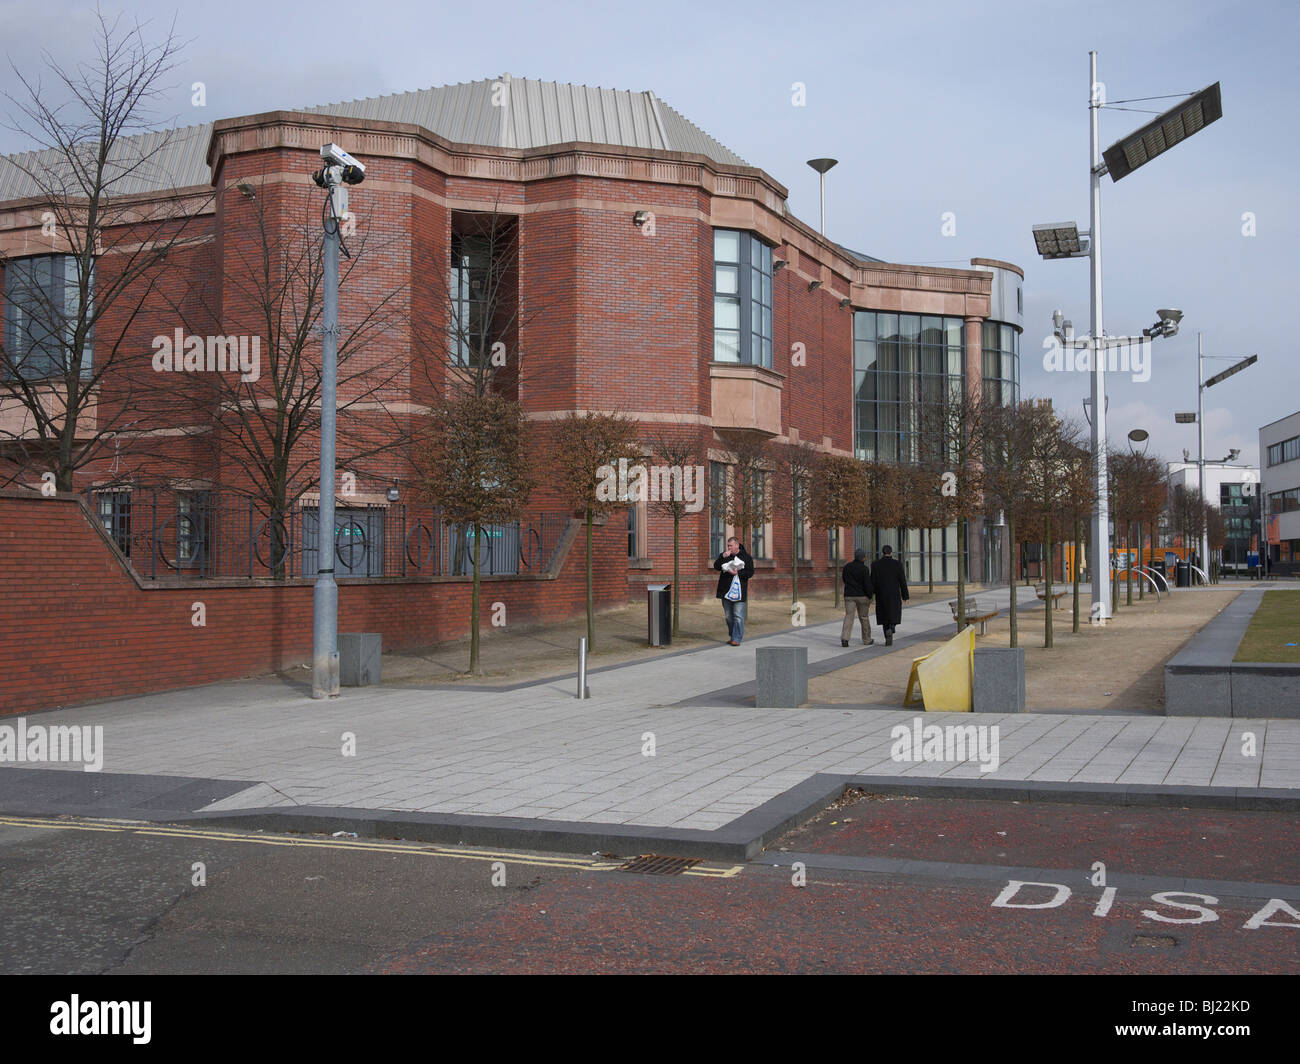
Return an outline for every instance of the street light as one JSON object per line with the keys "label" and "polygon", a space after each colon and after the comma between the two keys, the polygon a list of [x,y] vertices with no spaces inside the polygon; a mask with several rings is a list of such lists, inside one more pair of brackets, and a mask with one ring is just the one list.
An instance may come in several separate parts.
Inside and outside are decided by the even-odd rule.
{"label": "street light", "polygon": [[1149,432],[1144,429],[1137,428],[1130,430],[1127,436],[1131,453],[1138,453],[1132,444],[1143,444],[1141,454],[1145,456],[1149,442]]}
{"label": "street light", "polygon": [[[1175,412],[1175,422],[1181,424],[1197,423],[1198,427],[1198,487],[1204,508],[1205,502],[1205,476],[1203,398],[1204,390],[1225,380],[1258,361],[1258,355],[1252,355],[1238,361],[1232,366],[1207,380],[1203,380],[1203,361],[1207,358],[1236,357],[1232,356],[1203,356],[1202,334],[1198,332],[1197,374],[1198,384],[1198,403],[1196,412]],[[1208,564],[1208,529],[1202,521],[1201,560],[1203,564]],[[1239,451],[1234,451],[1228,461],[1235,458]],[[1175,312],[1157,311],[1161,315]]]}
{"label": "street light", "polygon": [[[1039,252],[1046,259],[1088,256],[1090,263],[1090,346],[1093,351],[1091,383],[1092,409],[1097,413],[1091,424],[1091,440],[1095,461],[1096,503],[1091,524],[1090,560],[1093,606],[1101,603],[1103,618],[1111,615],[1110,585],[1101,572],[1101,544],[1109,522],[1109,500],[1106,446],[1105,370],[1101,262],[1101,177],[1109,173],[1115,182],[1223,116],[1218,82],[1186,99],[1108,148],[1103,159],[1099,144],[1099,109],[1105,104],[1097,76],[1097,52],[1089,52],[1090,169],[1090,222],[1087,234],[1081,234],[1074,222],[1034,226],[1034,239]],[[1173,319],[1173,331],[1165,332],[1161,315],[1161,336],[1176,333],[1177,319]]]}
{"label": "street light", "polygon": [[808,165],[820,174],[821,226],[821,234],[825,236],[825,175],[827,171],[837,165],[838,160],[831,158],[817,158],[806,161]]}
{"label": "street light", "polygon": [[1106,171],[1115,183],[1195,133],[1222,117],[1220,83],[1216,82],[1163,113],[1144,126],[1113,144],[1103,155]]}

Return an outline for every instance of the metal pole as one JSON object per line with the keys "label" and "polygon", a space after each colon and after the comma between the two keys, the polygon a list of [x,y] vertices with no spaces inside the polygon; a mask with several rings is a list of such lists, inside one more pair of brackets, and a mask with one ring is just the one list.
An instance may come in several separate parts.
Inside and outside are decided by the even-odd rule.
{"label": "metal pole", "polygon": [[320,464],[320,500],[318,512],[318,573],[314,589],[312,698],[338,697],[340,687],[337,630],[338,589],[334,579],[335,543],[335,461],[337,349],[338,325],[339,221],[345,210],[337,209],[338,186],[332,184],[328,191],[332,201],[333,223],[325,226],[324,243],[322,357]]}
{"label": "metal pole", "polygon": [[1093,359],[1091,389],[1092,408],[1091,441],[1096,464],[1096,505],[1092,521],[1092,536],[1089,553],[1089,563],[1092,570],[1092,598],[1094,607],[1101,602],[1100,616],[1104,618],[1112,617],[1111,582],[1109,576],[1109,512],[1105,382],[1105,347],[1103,333],[1101,262],[1099,111],[1101,103],[1097,83],[1097,52],[1090,51],[1089,107],[1090,111],[1090,316],[1091,348]]}
{"label": "metal pole", "polygon": [[579,648],[579,666],[577,698],[586,699],[590,697],[587,681],[587,637],[581,637]]}
{"label": "metal pole", "polygon": [[1207,512],[1204,454],[1203,377],[1202,333],[1198,331],[1198,361],[1197,365],[1198,395],[1197,421],[1198,425],[1198,488],[1201,498],[1201,518],[1202,528],[1200,548],[1201,567],[1209,572]]}
{"label": "metal pole", "polygon": [[821,235],[825,236],[825,171],[820,172],[820,207]]}

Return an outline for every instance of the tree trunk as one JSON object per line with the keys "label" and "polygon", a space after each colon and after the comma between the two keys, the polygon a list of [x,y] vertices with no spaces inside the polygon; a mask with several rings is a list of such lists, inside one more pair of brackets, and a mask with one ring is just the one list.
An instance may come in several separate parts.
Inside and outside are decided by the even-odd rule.
{"label": "tree trunk", "polygon": [[[1013,565],[1009,575],[1008,584],[1010,596],[1009,603],[1010,647],[1018,647],[1018,641],[1017,580]],[[1009,509],[1006,513],[1007,531],[1008,542],[1015,544],[1015,523],[1013,514]]]}
{"label": "tree trunk", "polygon": [[[1142,524],[1140,520],[1136,525],[1137,533],[1137,562],[1139,566],[1144,565],[1144,558]],[[1138,586],[1140,602],[1144,597],[1145,578],[1144,576],[1139,579]]]}
{"label": "tree trunk", "polygon": [[798,549],[797,545],[798,537],[799,516],[796,507],[792,515],[791,536],[792,558],[791,566],[792,586],[792,603],[798,603]]}
{"label": "tree trunk", "polygon": [[929,585],[929,592],[933,594],[934,588],[933,559],[933,527],[927,530],[927,570]]}
{"label": "tree trunk", "polygon": [[679,634],[680,620],[680,515],[674,512],[673,595],[673,610],[672,633],[675,637]]}
{"label": "tree trunk", "polygon": [[964,549],[966,518],[963,516],[958,518],[957,527],[957,631],[961,632],[966,627],[965,604],[964,596],[966,579],[966,554]]}
{"label": "tree trunk", "polygon": [[[1043,565],[1044,575],[1045,599],[1044,649],[1053,648],[1053,625],[1052,576],[1050,563]],[[1044,515],[1044,522],[1045,530],[1044,559],[1049,558],[1052,545],[1050,516]]]}
{"label": "tree trunk", "polygon": [[834,548],[834,570],[832,575],[834,591],[834,605],[837,609],[841,604],[841,582],[840,571],[842,567],[841,535],[841,528],[837,526],[834,530],[833,540]]}
{"label": "tree trunk", "polygon": [[1074,522],[1073,605],[1073,611],[1072,632],[1079,633],[1080,579],[1080,553],[1082,532],[1080,518],[1076,516]]}
{"label": "tree trunk", "polygon": [[[1126,581],[1127,585],[1126,594],[1126,605],[1132,605],[1133,599],[1132,595],[1133,587],[1133,564],[1131,560],[1127,566]],[[1126,534],[1126,555],[1131,553],[1133,533],[1132,522],[1127,523]]]}
{"label": "tree trunk", "polygon": [[592,551],[592,516],[591,511],[587,511],[586,518],[586,553],[585,562],[586,596],[587,642],[588,654],[594,650],[594,605]]}
{"label": "tree trunk", "polygon": [[471,606],[470,658],[469,669],[471,675],[481,675],[480,656],[480,549],[482,537],[482,527],[475,524],[472,554],[472,583]]}

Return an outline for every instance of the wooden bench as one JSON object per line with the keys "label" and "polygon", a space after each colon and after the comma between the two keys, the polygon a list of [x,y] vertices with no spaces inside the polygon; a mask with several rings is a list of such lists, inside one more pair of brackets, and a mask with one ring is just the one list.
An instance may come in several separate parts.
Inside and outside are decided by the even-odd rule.
{"label": "wooden bench", "polygon": [[[1060,600],[1071,593],[1071,589],[1067,588],[1068,589],[1052,592],[1052,603],[1053,609],[1060,610]],[[1041,601],[1046,601],[1046,585],[1038,585],[1035,589],[1037,598]]]}
{"label": "wooden bench", "polygon": [[[971,599],[965,599],[965,619],[967,624],[978,624],[978,634],[985,635],[987,622],[999,616],[1000,611],[996,610],[981,612],[978,601]],[[948,603],[955,623],[958,618],[958,600],[953,600]]]}

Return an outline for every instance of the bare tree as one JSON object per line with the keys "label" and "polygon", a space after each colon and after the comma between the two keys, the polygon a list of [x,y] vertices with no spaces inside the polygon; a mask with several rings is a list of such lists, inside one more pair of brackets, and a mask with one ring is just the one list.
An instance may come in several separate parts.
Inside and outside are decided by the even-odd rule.
{"label": "bare tree", "polygon": [[724,515],[726,523],[735,527],[742,542],[748,549],[753,546],[749,541],[751,531],[767,523],[772,513],[771,468],[774,463],[771,445],[767,437],[754,432],[734,432],[726,435],[723,440],[729,451],[730,462],[722,491],[722,498],[714,501]]}
{"label": "bare tree", "polygon": [[1030,400],[1018,404],[990,406],[987,412],[984,488],[987,507],[1001,510],[1005,517],[1010,560],[1008,568],[1010,647],[1018,647],[1017,568],[1017,519],[1027,515],[1033,502],[1033,486],[1025,473],[1034,447],[1034,433],[1044,429],[1043,419],[1035,416],[1035,406]]}
{"label": "bare tree", "polygon": [[953,509],[958,525],[958,567],[957,580],[958,630],[965,627],[965,589],[967,578],[966,540],[969,521],[983,512],[984,482],[987,469],[985,457],[987,425],[992,407],[957,384],[949,388],[945,402],[923,408],[921,423],[922,429],[923,465],[954,477],[956,493],[953,497]]}
{"label": "bare tree", "polygon": [[[678,635],[680,624],[680,532],[682,520],[693,511],[691,500],[685,497],[685,477],[705,468],[697,439],[690,436],[676,436],[660,433],[651,439],[651,449],[655,460],[681,473],[683,490],[681,494],[674,493],[651,503],[652,510],[671,518],[673,526],[673,635]],[[693,482],[695,490],[701,499],[707,487],[704,482]]]}
{"label": "bare tree", "polygon": [[1023,408],[1021,416],[1032,424],[1028,435],[1031,441],[1025,471],[1030,488],[1030,510],[1041,524],[1044,558],[1043,572],[1045,593],[1044,648],[1052,648],[1054,640],[1052,597],[1052,568],[1050,563],[1056,531],[1055,524],[1065,503],[1070,463],[1077,450],[1081,434],[1077,424],[1058,418],[1048,400],[1034,402]]}
{"label": "bare tree", "polygon": [[444,519],[459,526],[467,540],[472,559],[472,587],[470,611],[470,675],[480,675],[480,571],[484,526],[518,521],[535,483],[529,464],[525,424],[520,405],[499,395],[450,397],[436,402],[430,412],[427,449],[421,466],[428,471],[423,485],[426,496],[440,505]]}
{"label": "bare tree", "polygon": [[818,452],[812,445],[802,441],[775,445],[773,449],[783,497],[790,505],[791,531],[791,562],[792,602],[799,602],[798,587],[799,544],[802,528],[808,519],[810,483],[818,462]]}
{"label": "bare tree", "polygon": [[586,540],[586,611],[588,648],[594,649],[594,606],[592,556],[592,531],[594,519],[626,504],[628,500],[619,498],[617,491],[609,491],[609,470],[617,467],[620,459],[634,461],[638,456],[636,422],[620,414],[601,414],[588,411],[581,415],[571,412],[556,423],[548,463],[552,471],[551,482],[569,506],[583,515]]}
{"label": "bare tree", "polygon": [[[199,437],[218,441],[226,473],[246,483],[269,525],[272,576],[283,580],[291,512],[303,495],[319,486],[319,451],[313,444],[320,434],[322,377],[321,328],[324,305],[324,253],[317,193],[266,193],[245,182],[226,191],[232,226],[251,218],[252,241],[231,241],[230,260],[223,272],[219,304],[197,275],[187,292],[199,294],[194,302],[171,304],[178,321],[196,332],[218,327],[227,343],[236,329],[250,328],[258,353],[256,374],[217,371],[202,374],[204,390],[172,374],[159,374],[159,387],[183,388],[194,404]],[[337,359],[338,467],[355,466],[383,452],[403,451],[410,430],[388,411],[400,367],[366,357],[371,346],[399,321],[403,287],[368,289],[364,296],[348,297],[367,275],[371,248],[365,224],[347,239],[351,249],[339,276],[340,305]],[[320,556],[327,557],[329,530],[318,529]],[[289,221],[296,207],[301,213],[297,222]],[[181,351],[172,352],[179,369]]]}
{"label": "bare tree", "polygon": [[816,527],[835,531],[834,584],[834,604],[839,607],[841,584],[840,571],[842,560],[838,530],[866,522],[870,501],[864,463],[855,458],[839,455],[823,455],[819,460],[812,482],[809,513],[812,524]]}
{"label": "bare tree", "polygon": [[182,45],[172,29],[156,41],[147,40],[144,24],[126,26],[97,12],[96,58],[71,70],[43,56],[54,86],[49,92],[39,78],[16,71],[26,97],[10,98],[14,131],[28,138],[36,150],[7,158],[3,164],[21,174],[50,243],[50,255],[5,261],[5,335],[0,347],[0,407],[19,425],[0,434],[8,463],[7,482],[35,472],[50,473],[58,490],[73,490],[75,474],[104,453],[106,443],[136,423],[151,420],[134,382],[128,333],[139,315],[154,301],[169,257],[201,240],[192,223],[210,202],[207,194],[168,195],[177,178],[168,168],[180,130],[165,130],[148,137],[139,136],[157,124],[152,108],[165,92],[164,81]]}

